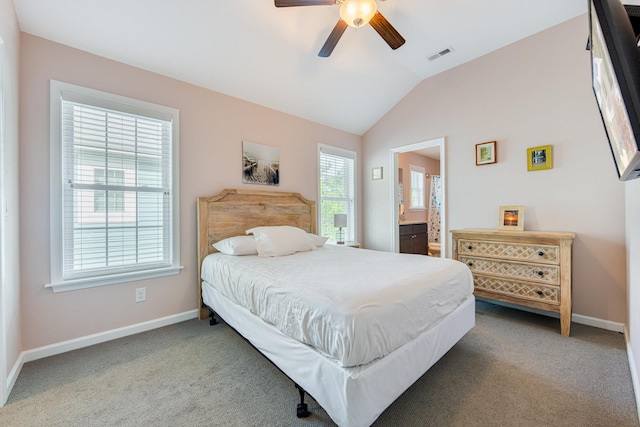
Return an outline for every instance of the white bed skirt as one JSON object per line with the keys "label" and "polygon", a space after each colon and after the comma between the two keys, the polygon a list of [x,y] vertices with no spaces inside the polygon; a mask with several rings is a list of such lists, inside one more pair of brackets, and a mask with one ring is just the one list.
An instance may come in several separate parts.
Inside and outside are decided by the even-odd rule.
{"label": "white bed skirt", "polygon": [[388,355],[367,364],[346,369],[311,348],[291,338],[252,314],[245,308],[235,304],[219,293],[209,283],[203,282],[203,301],[282,370],[290,378],[312,396],[340,427],[370,426],[388,406],[392,403],[433,365],[475,325],[475,302],[473,294],[455,310],[419,336]]}

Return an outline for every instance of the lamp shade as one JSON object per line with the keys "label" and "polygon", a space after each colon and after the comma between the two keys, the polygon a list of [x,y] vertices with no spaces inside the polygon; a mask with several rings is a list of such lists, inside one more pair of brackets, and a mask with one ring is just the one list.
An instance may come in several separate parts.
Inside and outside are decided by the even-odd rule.
{"label": "lamp shade", "polygon": [[347,214],[334,214],[334,227],[347,227]]}
{"label": "lamp shade", "polygon": [[340,8],[340,15],[343,21],[345,21],[349,26],[357,28],[367,24],[377,12],[377,5],[375,0],[344,0]]}

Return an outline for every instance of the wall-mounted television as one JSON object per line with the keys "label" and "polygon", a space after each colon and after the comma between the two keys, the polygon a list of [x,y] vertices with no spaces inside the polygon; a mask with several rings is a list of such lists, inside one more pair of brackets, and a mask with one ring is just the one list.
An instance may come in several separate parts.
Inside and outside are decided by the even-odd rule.
{"label": "wall-mounted television", "polygon": [[589,0],[590,34],[589,43],[592,62],[592,82],[595,95],[614,160],[619,179],[625,181],[640,177],[640,51],[637,35],[634,31],[628,12],[619,0]]}

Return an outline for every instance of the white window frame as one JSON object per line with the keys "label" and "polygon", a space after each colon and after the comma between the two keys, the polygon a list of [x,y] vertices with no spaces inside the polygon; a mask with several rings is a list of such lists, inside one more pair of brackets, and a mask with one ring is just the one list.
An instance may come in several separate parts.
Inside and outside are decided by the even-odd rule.
{"label": "white window frame", "polygon": [[344,230],[344,238],[346,242],[358,242],[358,221],[357,200],[358,196],[357,192],[358,184],[358,170],[357,153],[353,151],[337,147],[324,144],[318,144],[318,158],[317,162],[318,168],[318,184],[317,222],[317,232],[329,238],[330,242],[336,242],[335,228],[331,227],[331,230],[322,230],[321,224],[322,222],[322,214],[321,210],[322,206],[321,185],[321,169],[320,165],[322,153],[347,158],[353,160],[353,195],[351,203],[352,212],[346,212],[348,221],[346,229]]}
{"label": "white window frame", "polygon": [[[45,288],[50,288],[55,292],[75,290],[179,274],[183,267],[180,265],[179,168],[179,111],[175,109],[61,82],[50,80],[50,146],[51,154],[50,207],[51,283],[45,284]],[[171,149],[172,171],[171,194],[172,200],[171,223],[171,258],[169,266],[157,267],[135,271],[128,271],[100,276],[63,279],[64,252],[63,247],[63,193],[64,189],[62,135],[62,100],[74,101],[96,107],[109,109],[120,112],[171,121],[172,136]]]}
{"label": "white window frame", "polygon": [[[425,198],[426,200],[425,177],[425,169],[422,167],[414,165],[410,165],[411,176],[410,199],[410,209],[415,210],[426,210]],[[414,204],[414,191],[418,191],[420,194],[419,198],[420,204]],[[419,179],[421,184],[421,189],[416,186],[417,179]],[[419,178],[416,178],[415,174],[419,174]]]}

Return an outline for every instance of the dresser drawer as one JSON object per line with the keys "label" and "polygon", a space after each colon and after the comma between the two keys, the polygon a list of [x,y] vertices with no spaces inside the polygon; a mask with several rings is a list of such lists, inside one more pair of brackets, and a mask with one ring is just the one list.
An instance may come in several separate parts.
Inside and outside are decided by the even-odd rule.
{"label": "dresser drawer", "polygon": [[457,245],[458,245],[457,252],[461,255],[467,255],[482,256],[505,259],[533,261],[556,264],[559,264],[559,246],[528,244],[523,244],[504,242],[482,241],[459,239]]}
{"label": "dresser drawer", "polygon": [[544,282],[555,285],[559,284],[559,267],[555,265],[538,264],[530,263],[522,263],[481,258],[477,257],[460,256],[459,260],[467,265],[473,273],[507,276],[514,278],[519,278]]}
{"label": "dresser drawer", "polygon": [[559,287],[541,284],[525,283],[512,280],[489,277],[478,275],[474,275],[474,287],[479,290],[487,291],[495,294],[499,294],[531,300],[554,304],[560,304]]}

